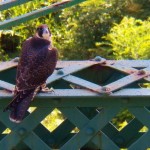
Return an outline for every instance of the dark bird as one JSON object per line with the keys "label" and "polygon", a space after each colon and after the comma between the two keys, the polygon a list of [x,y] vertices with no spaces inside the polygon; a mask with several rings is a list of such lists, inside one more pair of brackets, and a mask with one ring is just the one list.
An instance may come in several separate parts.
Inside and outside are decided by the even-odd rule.
{"label": "dark bird", "polygon": [[17,69],[16,80],[16,84],[14,93],[14,97],[13,99],[4,110],[5,111],[9,110],[11,112],[10,113],[9,117],[12,122],[19,123],[22,121],[25,114],[31,102],[37,93],[42,90],[43,91],[49,91],[45,83],[47,79],[53,72],[56,66],[57,60],[57,49],[52,46],[51,35],[51,33],[47,25],[40,25],[36,30],[36,32],[34,36],[28,39],[23,43],[22,47],[22,51],[18,65]]}

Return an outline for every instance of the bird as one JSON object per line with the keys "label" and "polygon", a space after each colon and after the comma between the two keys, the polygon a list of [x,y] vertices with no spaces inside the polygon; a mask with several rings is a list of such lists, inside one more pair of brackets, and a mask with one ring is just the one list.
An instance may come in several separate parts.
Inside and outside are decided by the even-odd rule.
{"label": "bird", "polygon": [[46,24],[40,24],[36,29],[36,30],[35,34],[31,37],[25,40],[22,45],[22,49],[17,68],[16,79],[16,83],[14,91],[14,95],[12,101],[5,107],[3,111],[10,111],[9,117],[10,121],[14,122],[15,123],[19,123],[23,120],[32,100],[33,100],[37,93],[41,91],[45,92],[52,91],[46,87],[46,81],[48,77],[52,75],[56,67],[57,62],[58,58],[58,52],[57,48],[53,47],[52,40],[52,36],[51,32],[49,28]]}

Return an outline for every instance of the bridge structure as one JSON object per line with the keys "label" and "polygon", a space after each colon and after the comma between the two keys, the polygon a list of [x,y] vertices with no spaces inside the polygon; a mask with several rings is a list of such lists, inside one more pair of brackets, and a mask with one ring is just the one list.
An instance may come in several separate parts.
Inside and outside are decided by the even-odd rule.
{"label": "bridge structure", "polygon": [[[99,56],[97,56],[91,60],[75,61],[58,61],[56,69],[52,76],[47,79],[47,86],[55,88],[53,93],[39,93],[31,104],[34,109],[28,111],[24,120],[20,124],[16,124],[9,121],[8,114],[3,112],[3,108],[9,103],[13,96],[12,92],[15,86],[15,81],[17,62],[18,59],[14,59],[10,61],[0,63],[0,149],[7,150],[54,150],[58,149],[63,150],[122,150],[148,150],[150,147],[149,137],[150,139],[150,89],[143,86],[150,83],[150,60],[107,60]],[[0,29],[5,30],[31,19],[77,4],[85,0],[68,0],[61,2],[55,3],[51,5],[37,10],[21,16],[0,22]],[[50,130],[42,123],[47,117],[53,113],[56,109],[61,113],[62,121],[54,130]],[[14,6],[29,2],[30,0],[11,0],[0,3],[0,10],[2,11]],[[124,126],[121,129],[117,123],[123,117]],[[47,122],[51,125],[51,119]]]}

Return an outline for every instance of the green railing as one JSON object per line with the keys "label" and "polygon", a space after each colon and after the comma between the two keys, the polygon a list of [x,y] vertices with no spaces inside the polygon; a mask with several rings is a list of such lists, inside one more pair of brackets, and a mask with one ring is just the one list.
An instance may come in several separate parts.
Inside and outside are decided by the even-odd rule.
{"label": "green railing", "polygon": [[[15,75],[17,63],[13,60],[9,62],[4,62],[0,64],[0,88],[1,86],[0,95],[0,129],[1,133],[0,138],[0,149],[9,150],[13,148],[19,150],[25,149],[48,150],[54,149],[67,150],[90,149],[97,150],[118,150],[122,148],[126,148],[129,150],[147,150],[150,146],[149,137],[150,139],[150,133],[148,129],[150,128],[150,115],[149,111],[150,101],[150,89],[142,88],[139,85],[150,82],[150,60],[124,60],[114,61],[106,60],[97,56],[96,58],[90,61],[59,61],[56,70],[52,76],[47,79],[47,86],[55,88],[54,93],[39,93],[30,107],[37,107],[32,113],[30,111],[22,123],[18,124],[11,123],[8,118],[8,114],[1,111],[11,99],[13,95],[7,90],[12,90],[14,86]],[[61,112],[65,119],[63,121],[55,130],[51,131],[41,124],[41,121],[45,119],[47,115],[53,112],[56,108]],[[115,118],[117,114],[124,110],[125,108],[131,116],[132,113],[132,117],[123,129],[119,130],[113,122],[112,120]],[[8,128],[12,131],[3,135],[3,131]],[[78,128],[77,132],[72,132],[75,128]],[[144,128],[146,129],[144,131],[140,130]],[[52,124],[50,120],[48,124]]]}
{"label": "green railing", "polygon": [[[35,107],[34,111],[29,111],[24,120],[19,124],[15,124],[9,121],[8,114],[2,111],[12,98],[12,94],[11,92],[14,88],[17,62],[14,60],[0,63],[0,134],[0,150],[50,150],[54,149],[67,150],[117,150],[121,149],[136,150],[148,150],[150,147],[149,137],[150,139],[150,113],[149,109],[150,103],[150,89],[140,87],[145,83],[150,83],[150,60],[121,60],[117,61],[111,60],[106,60],[100,57],[96,57],[95,59],[88,61],[59,61],[56,70],[52,76],[48,78],[47,85],[55,89],[53,93],[39,93],[31,104],[31,107]],[[84,1],[85,0],[68,0],[62,2],[56,3],[40,9],[6,21],[0,22],[0,29],[6,29],[24,22],[47,14],[57,10],[65,8]],[[47,118],[48,115],[53,113],[57,108],[60,111],[62,116],[64,116],[61,124],[55,127],[55,130],[49,131],[48,127],[43,125],[42,121]],[[14,6],[29,2],[31,0],[16,0],[0,3],[0,11],[4,10]],[[126,124],[120,130],[116,123],[122,117],[115,117],[123,113],[124,121],[127,120]],[[50,119],[48,124],[52,123]],[[124,112],[128,112],[125,115]],[[113,121],[117,118],[117,121]]]}
{"label": "green railing", "polygon": [[[38,17],[40,17],[58,10],[66,8],[77,4],[83,2],[87,0],[63,0],[65,1],[55,3],[49,6],[43,7],[37,10],[35,10],[26,14],[24,14],[20,16],[18,16],[14,18],[12,18],[8,20],[6,20],[2,22],[0,22],[0,30],[12,27],[12,26],[16,26],[27,21],[34,19]],[[11,1],[0,3],[0,11],[7,9],[11,7],[23,4],[28,2],[32,0],[14,0],[12,1]]]}

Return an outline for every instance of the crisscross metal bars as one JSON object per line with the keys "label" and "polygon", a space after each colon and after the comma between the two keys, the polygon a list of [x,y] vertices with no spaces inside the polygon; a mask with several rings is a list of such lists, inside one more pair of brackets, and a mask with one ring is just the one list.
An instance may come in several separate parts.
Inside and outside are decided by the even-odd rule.
{"label": "crisscross metal bars", "polygon": [[[48,78],[47,83],[55,86],[56,86],[55,93],[40,93],[37,95],[35,101],[30,105],[37,107],[36,110],[28,115],[21,124],[17,125],[12,124],[8,118],[8,114],[1,112],[0,125],[1,126],[11,129],[11,133],[2,138],[0,142],[0,148],[10,149],[18,146],[19,143],[23,143],[31,149],[41,149],[50,150],[55,148],[64,150],[68,149],[77,150],[92,145],[92,148],[108,150],[111,146],[114,150],[118,150],[121,148],[136,149],[144,141],[142,148],[149,148],[150,146],[148,140],[149,132],[140,134],[138,130],[145,125],[150,129],[149,123],[142,119],[141,117],[149,119],[149,111],[144,107],[150,105],[150,89],[140,88],[142,87],[134,88],[132,84],[138,82],[146,83],[149,82],[149,71],[150,61],[120,61],[106,60],[99,57],[99,59],[94,59],[90,61],[59,61],[56,70],[52,76]],[[14,90],[14,85],[8,82],[1,74],[5,73],[16,68],[17,64],[18,63],[13,60],[9,62],[1,63],[0,68],[0,73],[1,77],[0,86],[3,90],[0,90],[0,108],[1,110],[12,97],[12,93],[8,91]],[[52,132],[50,132],[39,123],[55,108],[58,108],[67,119],[58,127]],[[115,115],[119,112],[121,108],[126,108],[135,116],[134,120],[129,123],[125,129],[121,131],[117,131],[114,126],[110,122]],[[102,79],[97,81],[91,80],[92,75],[94,79],[99,77],[103,73],[105,77],[109,73],[108,80],[114,76],[116,76],[116,78],[108,82]],[[79,129],[79,133],[72,134],[71,132],[76,127]],[[110,88],[108,95],[104,95],[106,89]],[[70,83],[74,85],[74,89],[71,90]],[[91,113],[93,113],[93,118],[89,117]],[[84,113],[78,108],[82,107]],[[138,111],[142,113],[141,115],[138,115]],[[126,87],[126,86],[131,84],[131,87]],[[63,86],[67,84],[67,88]],[[100,112],[98,108],[102,108]],[[62,83],[62,86],[57,86]],[[117,75],[113,74],[114,71]],[[95,112],[92,112],[94,108]],[[136,124],[136,128],[132,128],[135,126]],[[130,140],[134,138],[134,140]]]}
{"label": "crisscross metal bars", "polygon": [[[143,65],[137,66],[133,64],[132,64],[133,67],[130,66],[132,65],[125,64],[123,66],[122,62],[120,63],[113,61],[106,61],[105,59],[100,59],[98,62],[97,60],[87,61],[67,62],[69,63],[65,62],[63,66],[63,62],[58,62],[57,68],[61,68],[59,69],[53,73],[53,75],[47,79],[47,84],[49,84],[60,79],[62,79],[73,84],[77,85],[81,87],[101,94],[106,93],[110,94],[110,92],[112,92],[122,88],[130,84],[140,80],[143,79],[144,79],[148,82],[149,82],[150,74],[150,65],[149,61],[145,61]],[[96,65],[98,65],[111,68],[120,72],[122,72],[129,75],[126,76],[122,78],[104,86],[99,85],[86,80],[75,76],[70,74],[77,72],[78,72],[84,69],[90,67]],[[15,66],[18,64],[17,63],[13,61],[11,62],[6,62],[6,64],[4,64],[2,63],[0,70],[2,71],[6,69],[6,68],[10,68]],[[8,90],[13,90],[14,86],[15,85],[12,85],[3,81],[1,81],[0,84],[1,87]],[[136,69],[134,69],[138,67],[139,68],[144,67],[144,69],[139,69],[141,70]],[[136,61],[135,64],[137,63]]]}
{"label": "crisscross metal bars", "polygon": [[[144,108],[129,108],[129,110],[132,114],[133,112],[133,115],[149,129],[150,129],[150,122],[148,120],[150,119],[149,110],[147,108],[143,107]],[[148,140],[150,136],[150,130],[148,130],[145,135],[141,138],[137,140],[139,141],[134,143],[130,146],[129,150],[136,149],[148,149],[146,148],[150,147],[149,140]]]}
{"label": "crisscross metal bars", "polygon": [[[7,114],[2,112],[1,111],[1,116],[0,121],[7,127],[13,131],[8,135],[3,138],[0,142],[0,149],[10,150],[11,149],[17,145],[23,138],[24,140],[24,141],[30,148],[35,147],[33,148],[39,150],[41,149],[46,150],[50,150],[50,147],[47,146],[33,131],[34,128],[39,125],[39,121],[40,123],[45,117],[46,116],[52,111],[52,108],[46,109],[40,108],[39,110],[39,108],[33,112],[31,116],[30,114],[19,126],[15,124],[11,123],[10,122],[7,118],[8,118]],[[35,143],[34,145],[32,144]],[[7,144],[8,143],[10,144]],[[37,143],[39,144],[36,144]]]}
{"label": "crisscross metal bars", "polygon": [[[11,133],[4,137],[0,142],[0,148],[2,149],[9,150],[16,147],[17,144],[22,141],[26,144],[29,148],[38,150],[42,149],[47,150],[51,150],[53,146],[49,147],[51,144],[50,140],[51,141],[55,139],[57,134],[55,135],[56,132],[54,130],[53,132],[48,134],[49,136],[49,143],[42,141],[41,139],[34,130],[38,125],[40,121],[44,118],[44,116],[51,112],[52,108],[37,108],[32,114],[26,117],[24,121],[20,124],[18,125],[10,123],[6,118],[7,114],[1,113],[2,118],[1,116],[0,120],[5,126],[10,128],[11,129]],[[70,125],[70,121],[81,130],[67,142],[63,143],[63,144],[60,148],[60,150],[64,150],[69,149],[76,150],[84,146],[88,141],[92,139],[92,141],[95,145],[97,144],[97,140],[99,140],[99,135],[97,135],[97,132],[99,132],[115,114],[118,110],[117,108],[114,112],[113,110],[109,108],[107,109],[103,112],[97,114],[94,118],[90,120],[77,109],[73,107],[69,107],[71,108],[61,108],[62,113],[66,116],[69,121],[66,125]],[[63,136],[61,138],[59,135],[58,142],[60,139],[64,140]],[[107,115],[108,113],[112,115],[109,116],[109,119]],[[112,147],[118,147],[113,144],[114,146]],[[74,119],[72,118],[72,114],[74,117]],[[59,134],[63,134],[61,133],[59,131]],[[80,120],[78,119],[82,119],[82,121]],[[30,122],[30,126],[29,128],[29,124]],[[110,138],[109,140],[106,141],[110,141]],[[72,113],[74,112],[74,115]],[[97,126],[94,125],[97,124]]]}

